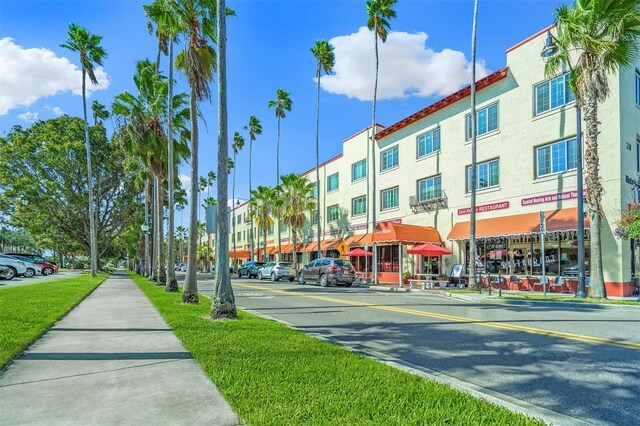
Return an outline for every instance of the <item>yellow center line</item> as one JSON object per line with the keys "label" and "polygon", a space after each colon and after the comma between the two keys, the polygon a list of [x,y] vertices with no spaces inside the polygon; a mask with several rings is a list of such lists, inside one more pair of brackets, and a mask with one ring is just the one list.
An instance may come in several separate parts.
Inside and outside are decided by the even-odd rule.
{"label": "yellow center line", "polygon": [[346,305],[355,306],[425,317],[439,319],[461,323],[472,323],[476,325],[512,331],[517,331],[532,334],[542,335],[587,343],[612,346],[635,350],[640,350],[640,343],[629,341],[598,337],[544,329],[492,321],[479,320],[471,318],[423,311],[412,309],[388,306],[377,304],[339,299],[325,296],[301,294],[275,289],[271,289],[260,286],[245,284],[233,283],[236,286],[260,290],[278,294],[319,300]]}

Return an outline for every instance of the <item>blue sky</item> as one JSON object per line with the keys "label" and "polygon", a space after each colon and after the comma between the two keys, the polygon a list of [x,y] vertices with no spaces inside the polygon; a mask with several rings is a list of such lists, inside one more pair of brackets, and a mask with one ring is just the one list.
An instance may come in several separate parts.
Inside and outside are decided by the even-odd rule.
{"label": "blue sky", "polygon": [[[372,79],[373,67],[367,66],[373,55],[367,44],[374,39],[362,27],[366,22],[365,0],[227,0],[238,16],[228,20],[228,84],[230,137],[247,123],[251,114],[262,120],[263,132],[253,147],[253,184],[275,185],[275,154],[276,122],[273,110],[267,109],[267,102],[275,97],[276,89],[282,88],[292,93],[293,109],[282,122],[280,174],[306,171],[315,165],[315,64],[310,49],[317,39],[333,39],[336,49],[336,75],[325,80],[321,94],[320,162],[342,153],[342,140],[371,124],[371,107],[366,79]],[[0,8],[0,135],[16,124],[27,125],[29,120],[51,118],[61,113],[81,116],[81,97],[75,94],[79,81],[71,63],[78,64],[76,55],[58,46],[66,40],[68,23],[73,22],[103,36],[103,45],[107,52],[102,83],[90,96],[109,106],[114,96],[125,90],[133,90],[132,74],[137,60],[156,57],[156,41],[148,34],[141,1],[103,0],[1,0]],[[392,32],[381,56],[381,98],[377,110],[377,122],[388,126],[456,90],[465,83],[469,60],[473,1],[469,0],[430,1],[426,0],[400,0],[396,7],[397,19],[391,21]],[[551,23],[553,10],[562,2],[549,0],[514,1],[508,0],[480,0],[477,55],[481,64],[480,73],[494,71],[505,66],[505,50]],[[201,126],[200,153],[200,175],[216,169],[216,105],[202,104],[206,125]],[[248,148],[238,158],[236,197],[248,197]],[[186,78],[178,74],[178,91],[187,91]],[[188,175],[188,165],[183,164],[179,173]]]}

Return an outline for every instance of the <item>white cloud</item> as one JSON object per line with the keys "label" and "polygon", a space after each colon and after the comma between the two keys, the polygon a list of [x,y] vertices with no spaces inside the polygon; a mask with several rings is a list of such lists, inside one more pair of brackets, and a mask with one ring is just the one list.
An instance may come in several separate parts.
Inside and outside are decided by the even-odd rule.
{"label": "white cloud", "polygon": [[[444,96],[452,93],[469,83],[471,72],[471,64],[462,52],[448,49],[437,52],[425,46],[428,35],[423,32],[412,34],[404,32],[390,32],[385,43],[378,42],[380,63],[377,99],[403,98],[412,96],[425,97],[436,95]],[[364,101],[371,100],[373,95],[375,62],[374,37],[366,27],[360,27],[359,31],[350,35],[335,37],[329,41],[334,45],[336,61],[333,74],[322,77],[321,85],[324,90],[333,93],[346,95]],[[478,79],[488,75],[489,71],[482,62],[477,62],[476,71]]]}
{"label": "white cloud", "polygon": [[52,112],[54,115],[59,116],[63,115],[64,113],[64,112],[60,107],[56,106],[52,107],[48,105],[46,105],[45,108],[46,109]]}
{"label": "white cloud", "polygon": [[[76,95],[82,95],[81,82],[81,70],[65,57],[59,57],[51,50],[44,48],[25,48],[14,43],[13,39],[8,37],[0,39],[0,115],[5,115],[12,109],[19,106],[28,107],[41,98],[61,93],[70,92]],[[109,75],[99,66],[94,72],[98,81],[98,85],[87,84],[87,91],[88,95],[97,90],[106,89],[110,84]]]}
{"label": "white cloud", "polygon": [[27,111],[27,112],[22,113],[17,115],[18,119],[19,119],[28,123],[32,123],[38,120],[39,113]]}
{"label": "white cloud", "polygon": [[183,174],[179,174],[179,176],[178,177],[181,183],[182,188],[186,189],[184,190],[189,190],[190,188],[191,182],[191,178],[187,175]]}

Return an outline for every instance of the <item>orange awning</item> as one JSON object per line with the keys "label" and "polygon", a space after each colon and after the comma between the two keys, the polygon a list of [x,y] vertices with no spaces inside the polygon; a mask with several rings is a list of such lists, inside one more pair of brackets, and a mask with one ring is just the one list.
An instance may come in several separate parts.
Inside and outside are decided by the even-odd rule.
{"label": "orange awning", "polygon": [[[480,238],[535,234],[540,232],[540,219],[539,212],[531,212],[522,214],[476,220],[476,237]],[[557,210],[550,210],[545,212],[546,218],[547,232],[556,232],[577,230],[577,207]],[[469,222],[460,222],[455,225],[448,236],[448,240],[465,240],[469,239]],[[589,228],[590,222],[588,217],[584,219],[585,230]]]}
{"label": "orange awning", "polygon": [[434,227],[391,223],[392,222],[381,222],[376,225],[375,232],[373,236],[373,241],[377,243],[399,243],[397,242],[412,244],[432,242],[435,243],[441,243],[442,241],[439,233]]}
{"label": "orange awning", "polygon": [[[293,244],[287,244],[282,247],[282,253],[292,253],[293,251]],[[304,244],[298,243],[296,246],[296,252],[301,252],[304,247]]]}
{"label": "orange awning", "polygon": [[371,244],[371,234],[359,234],[353,235],[347,237],[344,241],[345,245],[349,247],[360,247],[366,244]]}
{"label": "orange awning", "polygon": [[[251,255],[249,251],[243,250],[236,250],[236,258],[241,259],[250,259]],[[232,259],[234,255],[234,254],[233,250],[229,250],[228,255],[230,259]]]}
{"label": "orange awning", "polygon": [[322,240],[321,245],[321,250],[329,250],[334,249],[338,246],[337,245],[343,240],[339,238],[335,239],[332,239]]}
{"label": "orange awning", "polygon": [[305,245],[301,251],[304,252],[312,252],[317,250],[317,241],[311,241]]}
{"label": "orange awning", "polygon": [[276,254],[278,251],[278,247],[276,246],[270,246],[272,247],[267,247],[267,253],[271,255],[272,254]]}

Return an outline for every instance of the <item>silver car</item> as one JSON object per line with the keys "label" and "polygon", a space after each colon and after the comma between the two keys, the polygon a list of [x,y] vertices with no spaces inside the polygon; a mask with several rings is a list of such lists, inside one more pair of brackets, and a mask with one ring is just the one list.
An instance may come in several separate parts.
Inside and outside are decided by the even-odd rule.
{"label": "silver car", "polygon": [[269,262],[264,265],[258,272],[258,279],[261,280],[268,278],[272,281],[277,281],[281,279],[288,279],[291,283],[295,278],[295,272],[290,262],[282,262],[278,261],[276,262]]}

